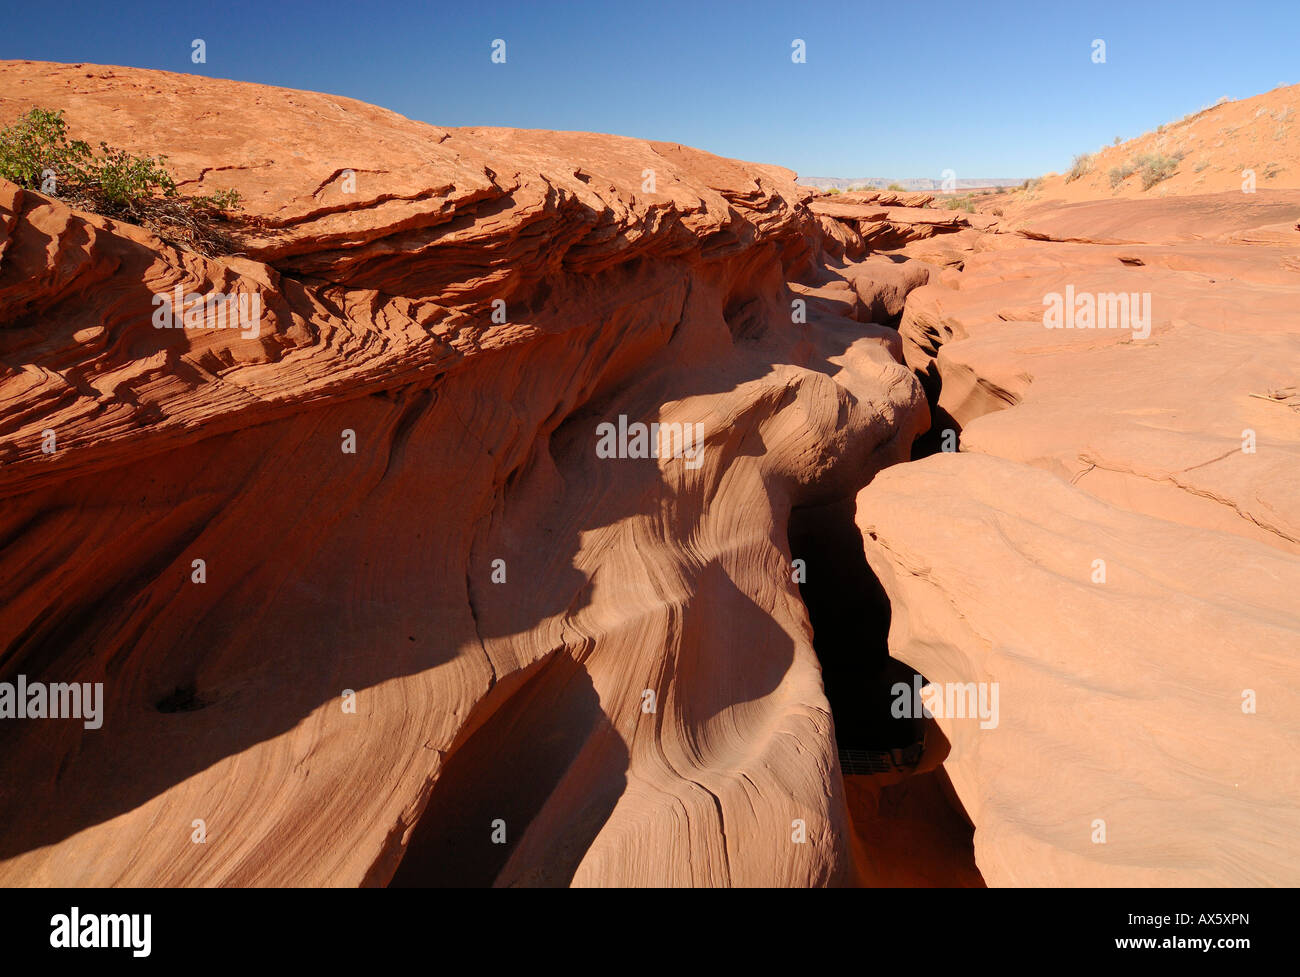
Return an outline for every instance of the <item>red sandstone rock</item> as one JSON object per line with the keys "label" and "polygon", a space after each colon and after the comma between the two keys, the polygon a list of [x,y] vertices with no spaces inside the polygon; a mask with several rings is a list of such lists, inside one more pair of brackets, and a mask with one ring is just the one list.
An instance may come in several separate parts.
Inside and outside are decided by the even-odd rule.
{"label": "red sandstone rock", "polygon": [[[185,191],[238,188],[266,226],[245,237],[245,257],[204,260],[133,226],[68,210],[58,199],[0,183],[0,397],[3,674],[105,683],[105,721],[98,731],[65,722],[1,727],[0,878],[11,884],[176,885],[451,883],[843,885],[871,873],[856,853],[808,620],[793,579],[785,527],[789,507],[850,496],[884,465],[904,460],[928,413],[895,331],[866,321],[874,307],[894,310],[926,273],[893,274],[878,290],[850,275],[851,309],[811,294],[837,277],[823,265],[820,230],[788,173],[667,144],[588,134],[436,129],[346,99],[125,68],[0,64],[0,111],[10,117],[34,104],[64,108],[75,135],[146,153],[167,152]],[[152,327],[152,296],[180,285],[186,293],[236,290],[260,296],[265,313],[260,334]],[[599,458],[598,426],[621,420],[699,426],[698,457]],[[42,454],[42,431],[56,431],[57,451]],[[490,843],[498,819],[509,843]]]}
{"label": "red sandstone rock", "polygon": [[[240,256],[205,259],[139,229],[0,183],[0,677],[105,683],[103,727],[60,721],[0,724],[0,881],[23,885],[468,884],[532,885],[1117,884],[1295,884],[1297,786],[1277,759],[1296,753],[1297,511],[1300,195],[1274,183],[1250,198],[1171,180],[1168,199],[1100,200],[1093,182],[1071,181],[1072,200],[1006,201],[1009,217],[932,209],[927,194],[816,195],[780,168],[721,159],[680,145],[578,133],[434,128],[349,99],[135,69],[0,62],[0,113],[6,120],[36,105],[63,108],[76,136],[168,157],[185,193],[237,188],[247,201]],[[843,777],[808,614],[791,572],[790,512],[833,509],[856,496],[868,559],[892,599],[892,652],[935,683],[999,683],[1002,720],[991,730],[943,716],[913,776]],[[154,296],[176,289],[254,297],[264,313],[258,331],[153,328]],[[1045,328],[1049,295],[1149,295],[1150,331]],[[598,432],[644,421],[700,434],[678,457],[601,458]],[[935,400],[934,443],[950,428],[961,452],[903,465],[929,417],[922,384]]]}
{"label": "red sandstone rock", "polygon": [[968,709],[937,718],[952,748],[943,766],[975,828],[976,863],[988,885],[1073,886],[1291,885],[1300,877],[1300,790],[1290,760],[1300,743],[1300,699],[1294,682],[1300,562],[1267,543],[1128,512],[1097,500],[1047,471],[978,453],[954,453],[888,469],[860,494],[858,513],[869,561],[889,593],[894,610],[890,650],[938,686],[974,684],[998,690],[995,724],[986,725]]}
{"label": "red sandstone rock", "polygon": [[[935,283],[910,295],[901,327],[908,364],[931,377],[945,425],[959,432],[961,449],[991,453],[1048,469],[1098,497],[1150,515],[1258,538],[1293,553],[1300,552],[1300,499],[1294,490],[1294,473],[1300,465],[1300,416],[1287,399],[1261,399],[1293,387],[1300,358],[1300,277],[1289,266],[1300,259],[1300,238],[1257,240],[1222,225],[1217,240],[1117,247],[1028,241],[1001,234],[967,259],[955,288]],[[1064,296],[1068,287],[1077,295],[1136,295],[1151,311],[1146,327],[1046,329],[1047,297]],[[1200,226],[1205,208],[1218,212],[1220,202],[1185,198],[1160,202],[1169,223],[1181,212],[1186,226]],[[1300,192],[1263,202],[1268,211],[1286,206],[1300,212]],[[1238,227],[1261,217],[1248,207],[1235,216]],[[1092,209],[1132,210],[1133,203],[1091,205]]]}

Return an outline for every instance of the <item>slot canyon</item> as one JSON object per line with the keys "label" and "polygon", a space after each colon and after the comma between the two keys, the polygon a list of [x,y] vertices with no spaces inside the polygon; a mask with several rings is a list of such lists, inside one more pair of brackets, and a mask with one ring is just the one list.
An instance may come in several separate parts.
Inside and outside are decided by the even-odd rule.
{"label": "slot canyon", "polygon": [[[827,195],[784,169],[632,137],[500,128],[438,128],[344,97],[132,68],[0,61],[0,106],[8,120],[34,104],[61,106],[74,132],[140,153],[169,132],[168,163],[186,192],[240,191],[237,253],[209,255],[0,179],[0,681],[102,683],[104,722],[0,723],[0,882],[12,886],[1220,886],[1300,883],[1300,670],[1300,386],[1300,190],[1190,192],[1140,200],[1079,197],[1081,181],[997,212],[945,209],[932,193],[879,190]],[[1044,295],[1077,291],[1150,295],[1150,336],[1124,329],[1044,328]],[[154,328],[154,295],[248,295],[262,328]],[[913,683],[997,691],[993,718],[913,709]],[[620,420],[700,435],[662,450],[597,452],[600,427]]]}

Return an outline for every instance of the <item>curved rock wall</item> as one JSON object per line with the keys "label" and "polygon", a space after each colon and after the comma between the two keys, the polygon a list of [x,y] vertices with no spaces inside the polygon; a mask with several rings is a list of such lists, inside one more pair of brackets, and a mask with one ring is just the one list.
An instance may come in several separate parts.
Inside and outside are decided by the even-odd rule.
{"label": "curved rock wall", "polygon": [[[21,884],[646,884],[819,885],[863,881],[871,869],[852,842],[829,714],[784,528],[790,507],[852,496],[881,467],[905,459],[929,412],[894,330],[869,323],[872,307],[894,310],[925,273],[857,278],[822,249],[822,230],[788,172],[639,140],[575,134],[436,129],[345,99],[120,68],[0,65],[7,113],[35,104],[65,107],[74,132],[146,153],[166,149],[186,191],[237,187],[247,200],[246,254],[206,260],[129,225],[71,211],[55,198],[0,184],[0,403],[2,407],[0,677],[104,683],[103,727],[54,720],[1,726],[0,879]],[[256,294],[265,313],[256,336],[229,329],[155,329],[154,294]],[[599,457],[601,431],[653,421],[697,438],[669,457]]]}

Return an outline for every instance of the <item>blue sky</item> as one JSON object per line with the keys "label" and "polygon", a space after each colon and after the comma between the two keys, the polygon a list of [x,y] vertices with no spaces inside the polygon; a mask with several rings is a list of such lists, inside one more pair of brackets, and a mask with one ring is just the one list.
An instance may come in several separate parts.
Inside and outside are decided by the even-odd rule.
{"label": "blue sky", "polygon": [[[936,177],[951,167],[959,177],[1028,177],[1067,166],[1073,155],[1151,129],[1228,96],[1239,98],[1300,81],[1300,1],[1164,3],[1160,0],[925,3],[725,2],[663,0],[587,2],[334,2],[73,2],[11,4],[3,16],[0,58],[125,65],[187,72],[351,96],[438,125],[494,125],[610,132],[693,145],[723,155],[787,166],[806,176]],[[207,41],[207,64],[190,63],[191,39]],[[506,64],[491,63],[491,43],[506,40]],[[806,41],[807,63],[792,63],[792,40]],[[1092,63],[1092,41],[1106,41],[1106,64]]]}

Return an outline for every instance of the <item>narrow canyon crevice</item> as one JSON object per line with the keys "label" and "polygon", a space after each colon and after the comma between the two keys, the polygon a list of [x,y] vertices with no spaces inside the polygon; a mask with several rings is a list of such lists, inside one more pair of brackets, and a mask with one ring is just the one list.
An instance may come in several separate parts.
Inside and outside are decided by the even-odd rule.
{"label": "narrow canyon crevice", "polygon": [[949,746],[936,722],[895,708],[897,683],[911,688],[925,677],[889,654],[888,637],[891,615],[889,599],[866,559],[854,519],[855,501],[850,497],[824,506],[796,508],[790,514],[789,537],[793,558],[801,561],[805,576],[799,587],[813,630],[813,642],[821,667],[824,688],[831,711],[851,823],[865,852],[868,885],[978,887],[984,884],[975,862],[972,826],[941,767]]}
{"label": "narrow canyon crevice", "polygon": [[960,443],[961,425],[940,403],[942,383],[937,367],[932,363],[927,371],[915,371],[930,409],[931,424],[928,430],[915,440],[912,447],[911,460],[916,461],[942,451],[957,451]]}
{"label": "narrow canyon crevice", "polygon": [[890,687],[896,682],[912,683],[913,670],[889,657],[887,640],[891,613],[887,597],[867,563],[853,519],[855,502],[851,497],[825,506],[794,508],[790,514],[789,537],[793,558],[804,561],[805,579],[798,585],[814,631],[814,646],[821,664],[825,690],[835,720],[836,736],[840,750],[886,752],[919,746],[923,731],[919,720],[890,716]]}

